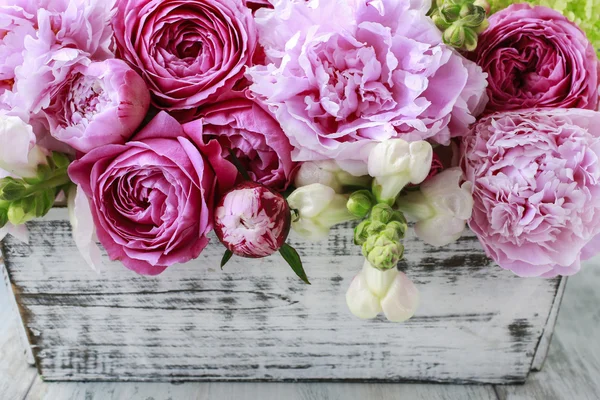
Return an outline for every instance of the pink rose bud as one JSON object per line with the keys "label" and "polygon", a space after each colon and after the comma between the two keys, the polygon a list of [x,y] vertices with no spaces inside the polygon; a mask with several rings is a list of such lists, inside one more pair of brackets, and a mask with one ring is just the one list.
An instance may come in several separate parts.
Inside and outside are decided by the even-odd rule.
{"label": "pink rose bud", "polygon": [[150,96],[147,86],[140,76],[123,61],[116,59],[110,59],[103,62],[92,63],[88,66],[77,66],[65,83],[53,98],[50,106],[46,113],[50,125],[52,136],[80,151],[86,153],[98,147],[108,144],[121,144],[131,137],[142,122],[149,108]]}
{"label": "pink rose bud", "polygon": [[290,229],[291,217],[289,206],[283,196],[263,185],[254,182],[246,181],[236,186],[222,197],[215,211],[215,224],[214,228],[218,238],[232,254],[243,257],[258,258],[269,256],[279,250],[287,238]]}

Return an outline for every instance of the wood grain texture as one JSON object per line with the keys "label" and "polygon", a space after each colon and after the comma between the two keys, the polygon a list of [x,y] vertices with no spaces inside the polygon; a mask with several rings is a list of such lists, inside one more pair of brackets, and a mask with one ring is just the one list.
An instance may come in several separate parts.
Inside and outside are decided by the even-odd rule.
{"label": "wood grain texture", "polygon": [[5,242],[6,265],[22,310],[38,367],[45,380],[133,380],[137,381],[234,380],[338,380],[476,382],[504,383],[524,381],[529,371],[553,307],[561,280],[521,279],[491,264],[473,236],[467,236],[445,249],[430,248],[414,238],[406,239],[406,261],[400,266],[420,288],[423,302],[415,318],[404,324],[392,324],[381,318],[368,322],[357,320],[347,311],[344,296],[348,284],[361,267],[360,250],[353,245],[349,228],[336,230],[326,243],[293,242],[303,259],[313,286],[303,285],[277,256],[261,260],[232,259],[223,273],[218,267],[223,249],[211,244],[197,261],[171,268],[159,277],[141,277],[123,268],[119,263],[111,263],[98,275],[87,268],[74,247],[65,210],[53,210],[45,220],[29,223],[31,245],[22,244],[9,237]]}
{"label": "wood grain texture", "polygon": [[526,385],[510,386],[498,386],[496,390],[501,400],[524,400],[533,399],[556,400],[570,399],[583,400],[597,400],[600,396],[600,293],[598,289],[600,284],[600,256],[586,264],[581,272],[569,279],[550,352],[542,372],[532,373]]}

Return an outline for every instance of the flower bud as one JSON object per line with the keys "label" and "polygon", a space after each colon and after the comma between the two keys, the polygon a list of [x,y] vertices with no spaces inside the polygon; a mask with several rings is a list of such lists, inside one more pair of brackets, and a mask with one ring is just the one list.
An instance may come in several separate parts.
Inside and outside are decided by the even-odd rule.
{"label": "flower bud", "polygon": [[413,192],[399,198],[397,204],[398,208],[416,221],[415,230],[417,236],[430,245],[439,246],[444,246],[458,239],[464,231],[466,221],[470,219],[474,203],[471,192],[472,184],[468,181],[461,185],[462,171],[458,168],[451,168],[442,172],[421,185],[419,192]]}
{"label": "flower bud", "polygon": [[401,139],[392,139],[377,144],[370,152],[368,160],[368,174],[375,178],[373,182],[373,193],[379,202],[393,205],[398,195],[408,183],[416,184],[421,183],[428,175],[432,164],[433,150],[430,144],[425,141],[420,141],[409,143]]}
{"label": "flower bud", "polygon": [[288,204],[282,195],[262,185],[254,182],[246,181],[236,186],[224,195],[215,209],[215,232],[218,238],[225,247],[234,254],[242,257],[257,258],[266,257],[278,251],[285,242],[289,233],[291,216]]}
{"label": "flower bud", "polygon": [[324,160],[322,161],[310,161],[302,163],[295,177],[295,186],[298,188],[316,183],[331,187],[337,193],[342,193],[345,187],[368,187],[372,179],[368,176],[355,176],[345,171],[333,160]]}
{"label": "flower bud", "polygon": [[292,222],[292,227],[299,235],[312,240],[317,240],[327,237],[331,227],[337,224],[350,221],[357,219],[357,217],[348,211],[347,206],[348,196],[338,194],[330,187],[319,183],[315,183],[310,185],[301,187],[295,190],[287,199],[289,206],[297,216]]}
{"label": "flower bud", "polygon": [[368,190],[361,190],[353,193],[350,196],[347,203],[347,208],[350,213],[360,218],[363,218],[367,216],[376,201],[372,193]]}
{"label": "flower bud", "polygon": [[19,181],[11,177],[7,177],[0,180],[0,200],[8,201],[9,202],[20,199],[25,195],[26,191],[26,187],[24,181]]}
{"label": "flower bud", "polygon": [[373,267],[366,259],[362,270],[352,281],[346,294],[346,299],[349,310],[357,317],[363,319],[374,319],[382,310],[387,319],[393,322],[404,322],[413,316],[419,304],[419,294],[418,290],[406,275],[395,269],[381,271]]}
{"label": "flower bud", "polygon": [[378,234],[369,236],[367,240],[362,247],[362,252],[366,259],[371,263],[373,267],[382,270],[388,270],[396,267],[399,262],[402,258],[404,253],[404,247],[400,241],[401,237],[397,235],[396,231],[392,229],[390,230],[387,229]]}
{"label": "flower bud", "polygon": [[32,198],[25,198],[25,199],[14,201],[11,203],[8,209],[7,216],[9,222],[14,225],[20,225],[25,223],[35,218],[36,217],[35,206],[33,202]]}
{"label": "flower bud", "polygon": [[490,5],[484,0],[445,0],[437,2],[437,8],[431,12],[431,17],[435,24],[443,33],[443,37],[444,43],[457,48],[472,51],[477,47],[477,35],[482,32],[489,25],[486,18],[490,11]]}

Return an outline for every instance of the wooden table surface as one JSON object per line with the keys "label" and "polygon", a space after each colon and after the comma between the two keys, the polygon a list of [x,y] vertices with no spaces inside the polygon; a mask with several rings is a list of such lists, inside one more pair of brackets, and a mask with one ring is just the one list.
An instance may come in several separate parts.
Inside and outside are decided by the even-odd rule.
{"label": "wooden table surface", "polygon": [[16,318],[8,304],[6,289],[0,284],[0,400],[44,399],[51,400],[180,400],[204,399],[209,400],[231,399],[290,400],[343,400],[400,399],[404,400],[421,399],[558,399],[573,400],[600,399],[600,257],[587,263],[581,273],[569,279],[548,359],[542,371],[531,375],[526,385],[506,386],[468,386],[417,384],[283,383],[188,383],[182,384],[152,383],[44,383],[37,377],[36,370],[27,365],[17,337]]}

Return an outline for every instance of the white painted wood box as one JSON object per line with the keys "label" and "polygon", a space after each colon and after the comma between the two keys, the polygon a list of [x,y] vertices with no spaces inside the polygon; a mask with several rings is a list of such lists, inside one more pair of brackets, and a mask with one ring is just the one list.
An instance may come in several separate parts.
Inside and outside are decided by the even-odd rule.
{"label": "white painted wood box", "polygon": [[195,262],[172,267],[158,277],[139,276],[115,262],[99,275],[87,267],[73,244],[66,209],[53,209],[45,219],[29,223],[30,245],[9,237],[4,240],[5,278],[13,292],[23,323],[23,336],[41,376],[48,381],[186,381],[190,380],[297,381],[307,380],[473,382],[504,383],[524,381],[531,370],[539,369],[546,355],[566,280],[523,279],[499,268],[486,258],[475,237],[470,234],[443,250],[427,246],[413,237],[406,240],[406,259],[400,266],[421,290],[422,304],[415,317],[404,324],[389,323],[383,317],[368,322],[355,319],[346,308],[345,293],[350,281],[363,265],[359,248],[353,245],[350,227],[335,229],[327,243],[292,241],[303,258],[312,286],[304,285],[278,256],[260,260],[233,258],[222,272],[218,266],[224,249],[213,242]]}

